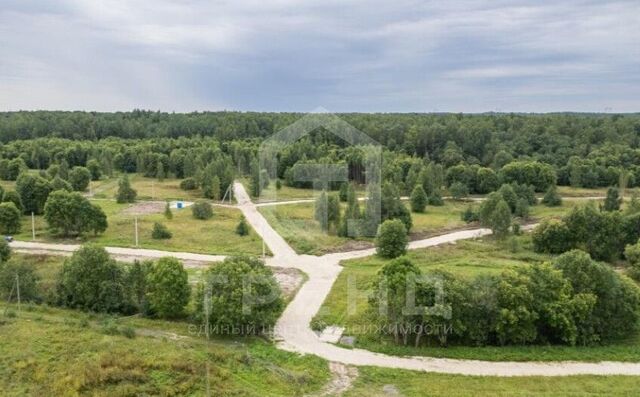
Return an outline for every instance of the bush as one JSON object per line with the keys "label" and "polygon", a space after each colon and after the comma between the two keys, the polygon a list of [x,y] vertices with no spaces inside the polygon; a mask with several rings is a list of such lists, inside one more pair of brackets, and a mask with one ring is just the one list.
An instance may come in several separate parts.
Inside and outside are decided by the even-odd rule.
{"label": "bush", "polygon": [[408,242],[406,229],[402,221],[398,219],[385,220],[380,226],[376,238],[376,250],[378,255],[384,258],[395,258],[406,253]]}
{"label": "bush", "polygon": [[127,313],[131,312],[132,308],[126,294],[125,275],[123,269],[111,258],[104,248],[92,245],[85,245],[75,252],[64,264],[60,274],[56,292],[58,305],[89,311],[112,313],[116,312]]}
{"label": "bush", "polygon": [[19,232],[21,228],[21,214],[20,212],[13,202],[4,202],[0,204],[0,233],[5,234],[14,234]]}
{"label": "bush", "polygon": [[571,232],[564,221],[553,219],[543,220],[543,222],[535,228],[532,234],[532,240],[535,252],[542,252],[554,254],[559,254],[567,251],[574,247],[575,243]]}
{"label": "bush", "polygon": [[212,205],[208,202],[203,200],[197,200],[192,206],[192,214],[195,219],[206,220],[210,219],[213,215]]}
{"label": "bush", "polygon": [[628,262],[629,266],[628,272],[629,276],[636,280],[636,281],[640,281],[640,242],[632,245],[627,245],[625,249],[624,255]]}
{"label": "bush", "polygon": [[460,182],[454,182],[449,188],[449,190],[454,200],[461,200],[467,198],[469,194],[469,190],[468,186]]}
{"label": "bush", "polygon": [[603,210],[608,212],[615,211],[619,211],[622,200],[619,196],[619,190],[615,187],[610,187],[607,191],[605,200],[603,204]]}
{"label": "bush", "polygon": [[241,236],[245,236],[249,234],[249,227],[244,216],[245,215],[242,215],[238,224],[236,228],[236,234],[240,235]]}
{"label": "bush", "polygon": [[479,220],[479,215],[477,210],[474,206],[470,205],[462,212],[461,217],[462,220],[467,223],[475,222]]}
{"label": "bush", "polygon": [[193,190],[197,189],[198,185],[195,179],[191,177],[183,179],[180,183],[180,188],[183,190]]}
{"label": "bush", "polygon": [[557,189],[555,185],[553,185],[549,187],[549,188],[546,192],[542,200],[543,204],[549,207],[561,206],[562,204],[562,199],[560,195],[558,194]]}
{"label": "bush", "polygon": [[21,214],[24,212],[24,207],[20,198],[19,194],[15,191],[6,191],[3,193],[2,202],[6,203],[10,202],[14,204]]}
{"label": "bush", "polygon": [[221,331],[228,327],[233,327],[244,333],[259,333],[274,325],[284,306],[280,288],[270,268],[266,266],[258,259],[246,256],[233,256],[227,258],[220,264],[210,267],[204,278],[205,282],[199,285],[196,301],[196,319],[204,323],[206,319],[205,308],[209,313],[208,320],[210,326],[217,326]]}
{"label": "bush", "polygon": [[7,262],[10,258],[12,253],[11,248],[8,243],[5,239],[0,239],[0,267],[2,265],[1,264]]}
{"label": "bush", "polygon": [[36,274],[35,268],[32,264],[14,260],[0,265],[0,295],[4,300],[8,300],[10,295],[12,300],[17,300],[16,277],[18,277],[20,288],[20,298],[22,302],[35,301],[39,300],[38,289],[39,276]]}
{"label": "bush", "polygon": [[76,166],[70,171],[69,176],[69,181],[74,191],[85,191],[90,183],[92,177],[91,173],[88,169],[84,167]]}
{"label": "bush", "polygon": [[412,211],[418,213],[423,213],[427,204],[427,196],[421,184],[417,184],[413,190],[410,198],[411,208]]}
{"label": "bush", "polygon": [[435,189],[432,193],[428,198],[428,204],[434,206],[442,206],[444,205],[444,201],[442,197],[441,193],[439,189]]}
{"label": "bush", "polygon": [[160,259],[151,269],[147,277],[147,285],[148,291],[146,295],[148,302],[153,313],[162,318],[175,318],[184,314],[184,310],[189,301],[191,290],[188,281],[188,275],[181,262],[175,258],[169,257],[165,257]]}
{"label": "bush", "polygon": [[153,239],[168,239],[172,238],[172,234],[164,224],[158,222],[154,222],[154,223],[151,235]]}
{"label": "bush", "polygon": [[518,201],[514,214],[517,217],[519,217],[526,220],[529,216],[529,204],[527,200],[526,199],[520,198]]}
{"label": "bush", "polygon": [[118,191],[116,195],[116,201],[119,203],[131,203],[135,202],[137,194],[136,190],[132,188],[127,174],[124,174],[119,181],[119,186]]}

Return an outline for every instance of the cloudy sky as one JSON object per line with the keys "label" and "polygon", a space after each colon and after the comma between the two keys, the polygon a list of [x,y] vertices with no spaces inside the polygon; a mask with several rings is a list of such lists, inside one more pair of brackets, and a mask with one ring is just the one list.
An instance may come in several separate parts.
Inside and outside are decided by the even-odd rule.
{"label": "cloudy sky", "polygon": [[331,111],[389,112],[578,111],[640,112],[640,1],[561,1],[553,0],[514,1],[313,0],[0,0],[0,110],[45,109],[114,111],[136,108],[171,111],[214,110],[309,111],[321,106]]}

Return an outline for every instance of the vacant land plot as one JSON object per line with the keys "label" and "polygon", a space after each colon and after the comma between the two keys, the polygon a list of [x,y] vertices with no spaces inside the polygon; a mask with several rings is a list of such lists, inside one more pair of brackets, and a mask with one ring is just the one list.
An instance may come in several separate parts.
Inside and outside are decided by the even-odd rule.
{"label": "vacant land plot", "polygon": [[[209,220],[197,220],[192,217],[190,208],[178,210],[173,210],[173,219],[167,221],[162,212],[153,211],[145,215],[135,215],[131,207],[137,208],[141,204],[119,204],[110,200],[95,200],[103,209],[107,216],[109,225],[104,234],[96,236],[90,235],[81,240],[73,239],[64,239],[53,236],[48,232],[44,218],[40,216],[35,218],[36,234],[36,241],[76,243],[90,241],[106,246],[135,247],[135,217],[138,221],[139,247],[171,251],[183,251],[199,253],[220,254],[262,254],[262,240],[252,229],[248,236],[240,236],[235,233],[235,228],[240,220],[241,214],[240,210],[234,208],[220,207],[214,207],[214,217]],[[164,240],[155,240],[150,237],[154,222],[160,222],[166,225],[173,235],[172,239]],[[31,240],[31,217],[23,217],[22,232],[15,237],[24,240]]]}
{"label": "vacant land plot", "polygon": [[[640,355],[640,334],[629,340],[620,341],[614,345],[589,347],[541,346],[470,347],[464,346],[450,346],[446,348],[425,346],[417,348],[396,345],[391,338],[367,331],[371,321],[367,312],[369,295],[372,283],[378,270],[389,261],[373,256],[371,257],[343,262],[344,269],[337,280],[314,321],[317,325],[338,325],[346,328],[345,335],[356,335],[356,346],[371,350],[400,355],[413,355],[490,360],[494,361],[503,360],[525,361],[530,360],[577,360],[594,361],[607,360],[636,361]],[[442,269],[462,277],[471,277],[484,273],[497,273],[509,268],[543,262],[551,256],[533,253],[529,236],[520,236],[514,250],[505,243],[498,243],[490,238],[475,241],[471,240],[461,241],[454,245],[446,245],[420,250],[410,251],[407,256],[423,271]],[[349,305],[350,298],[353,303]]]}

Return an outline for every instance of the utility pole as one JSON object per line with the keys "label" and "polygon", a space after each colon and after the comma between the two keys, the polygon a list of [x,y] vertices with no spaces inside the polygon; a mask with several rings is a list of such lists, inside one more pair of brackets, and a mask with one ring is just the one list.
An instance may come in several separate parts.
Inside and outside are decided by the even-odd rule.
{"label": "utility pole", "polygon": [[31,212],[31,217],[32,235],[32,240],[35,240],[35,221],[34,212]]}
{"label": "utility pole", "polygon": [[134,219],[135,229],[135,245],[137,248],[139,243],[138,232],[138,222],[137,215]]}
{"label": "utility pole", "polygon": [[19,276],[20,275],[16,274],[16,279],[17,295],[18,309],[18,313],[20,313],[21,308],[21,304],[20,287]]}
{"label": "utility pole", "polygon": [[152,200],[156,199],[155,198],[155,181],[153,181],[151,182],[152,186]]}

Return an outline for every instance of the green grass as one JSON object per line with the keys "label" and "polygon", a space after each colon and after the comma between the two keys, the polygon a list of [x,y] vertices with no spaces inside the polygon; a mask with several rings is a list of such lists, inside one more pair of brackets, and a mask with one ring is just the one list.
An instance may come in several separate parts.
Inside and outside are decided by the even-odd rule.
{"label": "green grass", "polygon": [[[203,198],[202,191],[199,189],[184,191],[179,186],[182,179],[166,178],[160,182],[157,178],[147,178],[140,174],[130,174],[129,178],[133,189],[137,190],[137,198],[143,200],[185,200],[192,201]],[[96,198],[107,198],[112,199],[117,195],[119,176],[112,178],[107,178],[92,182],[91,190]]]}
{"label": "green grass", "polygon": [[[446,348],[435,346],[422,346],[418,348],[399,346],[386,336],[377,334],[374,329],[368,327],[372,323],[366,312],[368,307],[367,298],[370,292],[371,283],[375,278],[376,272],[388,261],[374,256],[343,262],[344,269],[339,276],[314,320],[319,323],[346,327],[345,335],[356,335],[356,347],[396,355],[418,355],[467,359],[478,359],[494,361],[508,360],[519,361],[539,360],[544,361],[571,360],[594,361],[606,360],[637,361],[640,356],[640,334],[633,338],[605,346],[583,347],[548,346],[526,346],[484,347],[450,346]],[[446,245],[408,252],[408,257],[423,271],[438,269],[446,270],[461,277],[473,277],[483,273],[499,273],[506,269],[529,264],[541,263],[551,257],[531,252],[530,236],[526,235],[518,238],[520,249],[512,253],[504,243],[497,243],[490,238],[460,241],[453,245]]]}
{"label": "green grass", "polygon": [[409,397],[434,396],[490,396],[494,397],[531,396],[559,397],[570,396],[631,396],[636,395],[640,384],[640,378],[631,376],[581,376],[559,377],[517,377],[507,378],[466,376],[426,373],[419,373],[408,371],[384,369],[369,367],[360,367],[360,376],[355,381],[353,389],[344,394],[344,397],[379,397],[391,395],[384,390],[394,386],[401,396]]}
{"label": "green grass", "polygon": [[[240,219],[241,213],[239,209],[222,207],[213,207],[214,215],[211,220],[197,220],[192,217],[190,208],[178,210],[173,209],[173,219],[169,220],[165,219],[162,212],[138,216],[139,240],[139,247],[171,251],[182,251],[213,254],[250,254],[257,255],[262,253],[262,240],[252,229],[248,236],[241,237],[235,233],[235,229]],[[90,241],[106,246],[135,247],[135,240],[134,215],[123,212],[131,204],[120,204],[110,200],[94,200],[106,213],[109,225],[104,234],[96,236],[88,235],[81,240],[75,239],[63,239],[52,235],[48,232],[44,218],[40,216],[35,217],[36,235],[36,241],[47,242],[72,243],[80,243]],[[173,234],[173,238],[166,240],[155,240],[151,238],[151,233],[154,222],[163,222]],[[20,240],[31,240],[31,218],[27,215],[23,220],[22,231],[14,237]]]}
{"label": "green grass", "polygon": [[[207,379],[213,396],[294,396],[319,390],[329,377],[326,361],[311,356],[301,356],[277,350],[270,344],[255,338],[207,341],[189,331],[188,323],[175,322],[167,328],[167,322],[144,319],[113,318],[41,306],[23,306],[23,310],[15,317],[0,317],[0,390],[6,396],[34,395],[206,395]],[[134,339],[124,336],[126,329],[134,329],[137,335]],[[174,338],[176,332],[187,337]]]}

